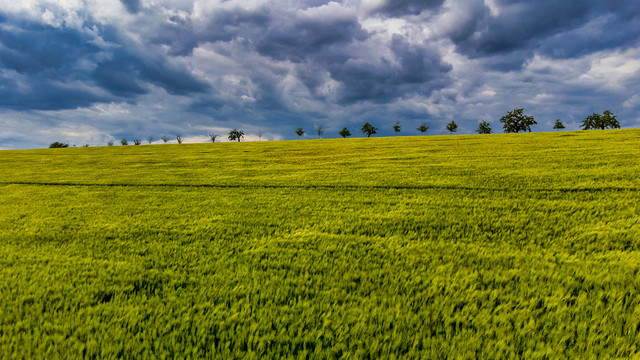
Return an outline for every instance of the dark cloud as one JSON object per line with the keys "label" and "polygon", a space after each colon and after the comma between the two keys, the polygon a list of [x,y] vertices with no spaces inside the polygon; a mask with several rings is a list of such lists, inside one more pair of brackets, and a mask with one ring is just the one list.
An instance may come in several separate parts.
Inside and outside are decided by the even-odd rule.
{"label": "dark cloud", "polygon": [[140,26],[140,31],[146,35],[150,44],[169,46],[169,55],[176,56],[186,56],[192,54],[192,50],[203,43],[230,42],[239,38],[252,39],[262,36],[264,30],[269,28],[269,23],[271,19],[271,10],[267,7],[250,10],[240,8],[231,10],[221,9],[210,15],[204,25],[194,26],[192,18],[175,15],[167,16],[166,21],[158,22],[155,17],[150,21],[143,20]]}
{"label": "dark cloud", "polygon": [[138,81],[140,72],[132,62],[128,61],[124,63],[112,60],[100,64],[93,73],[92,77],[100,86],[117,96],[126,97],[132,97],[139,94],[144,94],[148,92]]}
{"label": "dark cloud", "polygon": [[364,30],[355,16],[347,16],[329,20],[308,18],[294,20],[291,24],[270,28],[256,47],[259,53],[277,60],[286,60],[302,64],[298,68],[298,76],[315,96],[322,98],[327,98],[317,90],[325,81],[324,73],[328,72],[333,80],[339,82],[338,102],[343,105],[366,101],[378,103],[387,103],[403,96],[418,92],[428,94],[432,89],[447,84],[446,73],[451,70],[451,66],[444,63],[437,50],[421,44],[409,44],[402,36],[394,36],[389,46],[396,59],[379,59],[377,53],[360,53],[354,49],[370,38],[371,34]]}
{"label": "dark cloud", "polygon": [[115,95],[127,97],[148,93],[142,84],[150,83],[160,87],[174,95],[186,95],[206,92],[210,87],[207,83],[194,77],[184,69],[168,64],[163,57],[139,57],[119,48],[112,55],[110,60],[98,63],[91,77],[101,86]]}
{"label": "dark cloud", "polygon": [[448,33],[460,52],[473,58],[490,57],[495,55],[508,56],[514,52],[528,52],[529,56],[520,57],[515,60],[522,63],[536,51],[541,51],[547,55],[561,58],[570,57],[630,44],[636,41],[640,35],[640,6],[638,2],[617,0],[607,1],[592,0],[579,2],[547,0],[536,1],[512,0],[496,1],[499,13],[494,17],[487,7],[478,2],[470,3],[467,10],[471,12],[472,16],[460,18]]}
{"label": "dark cloud", "polygon": [[[0,31],[0,80],[0,106],[11,109],[26,110],[50,110],[71,109],[83,106],[88,106],[95,102],[111,101],[110,97],[97,94],[81,84],[87,81],[86,70],[83,71],[83,61],[94,59],[101,51],[99,47],[93,44],[90,34],[71,29],[59,29],[46,25],[29,22],[20,22],[11,25],[20,27],[18,31]],[[15,72],[15,76],[10,76],[11,72]]]}
{"label": "dark cloud", "polygon": [[[141,56],[128,50],[124,44],[120,44],[117,36],[113,30],[93,25],[94,30],[52,26],[32,22],[16,21],[9,31],[0,31],[0,65],[5,73],[0,92],[0,104],[10,109],[26,109],[51,110],[70,109],[88,106],[96,102],[113,101],[119,98],[131,98],[148,92],[144,84],[149,83],[161,87],[171,94],[182,95],[205,92],[209,87],[207,83],[195,78],[185,70],[169,64],[166,58],[149,54]],[[102,33],[104,39],[115,41],[116,46],[99,46],[95,29]],[[27,80],[21,86],[16,79],[9,77],[7,71],[13,71]],[[101,95],[95,90],[86,90],[97,85],[110,93],[114,96]]]}
{"label": "dark cloud", "polygon": [[401,97],[419,93],[427,96],[433,89],[445,86],[449,81],[445,74],[452,69],[451,65],[445,64],[435,50],[415,44],[409,44],[402,36],[394,36],[390,47],[396,58],[394,62],[383,60],[379,62],[373,62],[363,58],[351,58],[342,64],[334,63],[329,65],[329,70],[333,78],[341,83],[343,87],[340,95],[340,103],[347,104],[362,101],[371,101],[377,103],[387,103]]}
{"label": "dark cloud", "polygon": [[387,0],[381,7],[376,8],[375,12],[384,14],[384,15],[392,17],[406,15],[417,15],[426,10],[438,8],[444,3],[444,0]]}
{"label": "dark cloud", "polygon": [[89,34],[71,29],[59,29],[46,25],[29,22],[21,22],[16,24],[20,29],[16,31],[0,31],[0,65],[4,68],[14,70],[23,74],[48,73],[48,76],[55,78],[67,78],[83,59],[94,56],[102,50],[92,43],[93,38]]}
{"label": "dark cloud", "polygon": [[[355,41],[362,41],[369,36],[363,29],[355,16],[346,18],[340,18],[329,21],[322,19],[309,19],[297,20],[291,24],[275,26],[268,29],[266,36],[261,39],[257,47],[257,51],[262,54],[280,60],[287,60],[295,62],[301,62],[317,54],[331,57],[332,53],[345,50],[342,46],[347,45]],[[341,53],[339,57],[345,57]]]}
{"label": "dark cloud", "polygon": [[29,84],[20,86],[16,80],[7,77],[0,74],[0,108],[25,111],[34,110],[53,110],[72,109],[89,106],[97,102],[106,102],[114,100],[112,97],[97,94],[85,88],[79,87],[75,84],[71,83],[63,83],[53,82],[46,78],[39,76],[35,76],[31,78]]}
{"label": "dark cloud", "polygon": [[121,2],[130,13],[134,13],[134,14],[139,12],[141,8],[141,1],[139,0],[120,0]]}
{"label": "dark cloud", "polygon": [[132,58],[131,64],[139,69],[140,74],[140,78],[161,87],[171,94],[176,95],[188,95],[194,93],[201,93],[207,91],[210,87],[207,83],[194,77],[185,70],[177,67],[172,66],[161,60],[160,61],[148,58],[144,59],[136,59]]}
{"label": "dark cloud", "polygon": [[558,33],[550,36],[538,45],[536,51],[547,56],[555,58],[573,58],[583,56],[598,51],[614,48],[618,48],[636,45],[640,36],[640,14],[637,12],[633,14],[626,12],[622,14],[614,14],[608,13],[598,17],[583,25],[567,31]]}

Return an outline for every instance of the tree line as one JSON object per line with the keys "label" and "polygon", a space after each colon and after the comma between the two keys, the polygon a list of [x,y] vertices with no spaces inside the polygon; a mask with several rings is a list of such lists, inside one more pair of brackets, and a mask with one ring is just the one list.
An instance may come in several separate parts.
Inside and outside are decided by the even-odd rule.
{"label": "tree line", "polygon": [[[517,108],[512,111],[510,111],[499,120],[503,125],[503,129],[504,133],[531,132],[532,125],[537,125],[534,116],[526,115],[523,108]],[[620,129],[620,124],[610,110],[606,110],[601,114],[594,113],[583,120],[581,126],[582,130],[609,129]],[[479,134],[492,134],[493,131],[489,122],[481,120],[475,132]],[[368,122],[361,127],[361,132],[368,137],[377,133],[379,129]],[[444,127],[452,134],[457,131],[458,127],[456,122],[453,120]],[[424,122],[415,129],[423,135],[429,130],[429,126]],[[341,137],[345,138],[352,135],[350,131],[347,127],[343,127],[338,133]],[[553,129],[557,130],[566,128],[560,119],[556,119]],[[402,132],[400,121],[396,121],[392,127],[393,131],[396,133]],[[304,128],[296,128],[295,133],[301,138],[305,133]],[[319,137],[324,133],[324,129],[321,125],[316,128]]]}
{"label": "tree line", "polygon": [[[531,127],[537,125],[534,116],[525,114],[523,108],[517,108],[512,111],[510,111],[499,120],[505,133],[531,132]],[[595,130],[616,129],[620,129],[620,124],[615,115],[609,110],[605,110],[602,114],[593,113],[585,118],[582,122],[580,127],[584,130]],[[475,132],[479,134],[492,134],[493,131],[489,122],[481,120]],[[240,142],[244,137],[244,132],[235,128],[230,130],[227,137],[229,141],[235,141]],[[377,134],[378,128],[366,121],[360,131],[368,137]],[[457,123],[453,120],[445,126],[451,135],[457,131],[458,127]],[[56,141],[50,144],[49,148],[68,148],[70,144]],[[415,129],[423,135],[429,130],[429,127],[424,121]],[[352,135],[350,131],[347,127],[343,127],[338,133],[341,137],[345,138]],[[560,119],[556,119],[553,129],[558,130],[564,129],[565,126]],[[400,121],[396,121],[392,127],[393,130],[396,134],[402,131]],[[318,137],[323,136],[325,129],[320,125],[315,128]],[[305,134],[305,130],[300,127],[294,131],[300,138]],[[181,134],[177,134],[175,138],[178,144],[182,144],[184,139]],[[219,135],[210,132],[209,137],[212,142],[215,142]],[[123,146],[129,145],[129,141],[124,137],[119,143]],[[142,139],[135,138],[132,143],[139,146],[142,142]],[[166,144],[171,138],[163,135],[160,139]],[[145,138],[150,145],[155,140],[152,136]],[[108,141],[107,146],[114,146],[114,141]],[[262,139],[262,131],[257,135]],[[83,145],[87,147],[90,145]]]}

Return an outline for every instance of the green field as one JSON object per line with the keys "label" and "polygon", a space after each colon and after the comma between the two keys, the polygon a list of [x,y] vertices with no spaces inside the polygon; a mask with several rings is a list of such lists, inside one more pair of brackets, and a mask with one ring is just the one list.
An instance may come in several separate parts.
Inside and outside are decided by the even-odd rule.
{"label": "green field", "polygon": [[640,354],[640,129],[522,134],[439,136],[53,149],[0,152],[0,359],[7,358],[373,358],[628,358]]}

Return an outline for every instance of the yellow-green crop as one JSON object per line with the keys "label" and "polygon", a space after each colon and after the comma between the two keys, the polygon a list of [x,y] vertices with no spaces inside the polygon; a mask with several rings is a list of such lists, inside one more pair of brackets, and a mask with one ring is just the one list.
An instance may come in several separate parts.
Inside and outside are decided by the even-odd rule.
{"label": "yellow-green crop", "polygon": [[0,358],[457,358],[627,358],[640,352],[640,130],[458,136],[441,136],[53,149],[0,152]]}

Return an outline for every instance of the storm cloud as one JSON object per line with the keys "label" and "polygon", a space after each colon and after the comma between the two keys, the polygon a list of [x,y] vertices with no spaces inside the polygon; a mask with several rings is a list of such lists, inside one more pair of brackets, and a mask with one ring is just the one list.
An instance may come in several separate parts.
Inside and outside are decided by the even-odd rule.
{"label": "storm cloud", "polygon": [[117,0],[83,2],[38,0],[26,2],[0,1],[0,148],[42,147],[56,140],[103,145],[111,139],[182,134],[190,141],[204,141],[209,132],[223,133],[229,128],[243,128],[251,140],[259,131],[267,139],[295,138],[294,128],[326,127],[326,137],[335,137],[342,126],[351,127],[354,134],[365,120],[374,123],[383,135],[391,135],[393,122],[400,120],[407,135],[412,135],[417,124],[426,120],[432,134],[445,133],[444,125],[451,120],[458,121],[460,133],[471,133],[482,119],[495,123],[507,111],[520,106],[539,120],[535,131],[548,131],[557,117],[574,130],[586,115],[611,108],[625,127],[640,127],[640,61],[640,3],[620,0],[575,2],[506,0],[293,1]]}
{"label": "storm cloud", "polygon": [[577,2],[546,0],[537,1],[511,0],[495,0],[483,2],[471,2],[467,5],[472,16],[457,18],[452,14],[453,19],[459,20],[457,26],[451,29],[448,34],[460,52],[474,58],[499,54],[507,56],[518,51],[525,54],[523,61],[529,59],[536,53],[556,58],[574,57],[608,49],[636,45],[640,35],[640,6],[638,2],[619,0],[606,1],[590,0]]}

